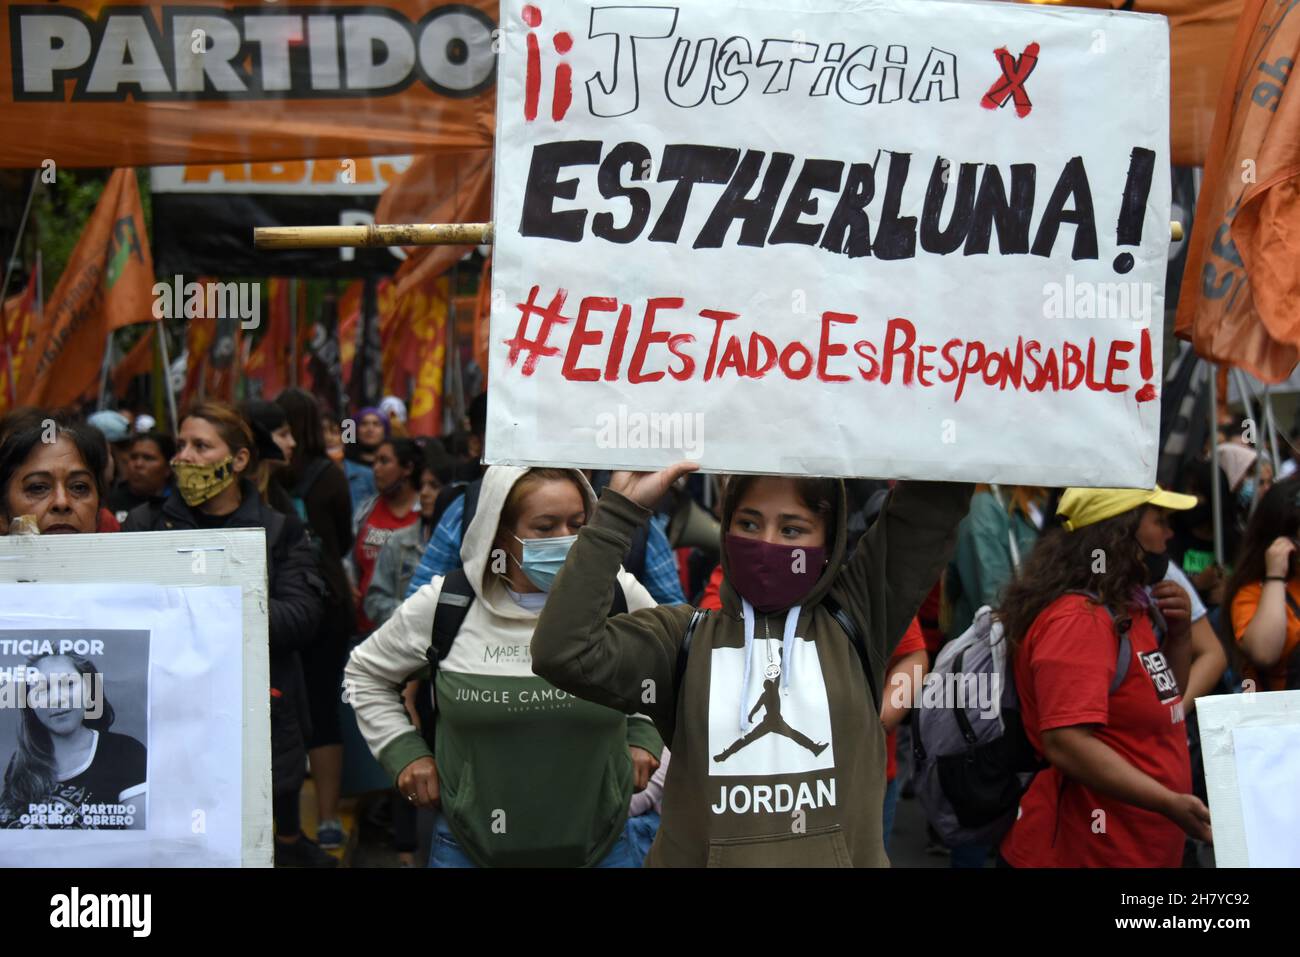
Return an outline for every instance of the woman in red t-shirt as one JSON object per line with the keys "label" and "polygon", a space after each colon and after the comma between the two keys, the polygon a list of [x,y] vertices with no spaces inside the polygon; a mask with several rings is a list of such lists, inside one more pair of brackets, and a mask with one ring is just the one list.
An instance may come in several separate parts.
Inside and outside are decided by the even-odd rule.
{"label": "woman in red t-shirt", "polygon": [[418,445],[410,439],[390,439],[380,444],[374,453],[373,472],[379,494],[359,504],[354,516],[355,543],[352,555],[356,586],[354,594],[359,635],[367,635],[376,627],[365,614],[362,599],[368,588],[381,549],[393,533],[418,521],[421,516],[418,507],[418,484],[424,457]]}
{"label": "woman in red t-shirt", "polygon": [[[1209,809],[1193,794],[1180,688],[1185,687],[1191,658],[1189,596],[1176,584],[1161,580],[1170,531],[1166,510],[1193,508],[1195,498],[1152,489],[1067,489],[1056,511],[1064,523],[1043,536],[1006,591],[999,614],[1014,656],[1014,674],[1025,730],[1036,753],[1047,762],[1021,798],[1017,819],[1000,846],[1004,862],[1015,867],[1175,867],[1181,864],[1185,834],[1210,842]],[[1117,684],[1121,631],[1126,629],[1130,646],[1123,676]],[[1152,620],[1156,605],[1168,629],[1161,644]],[[1145,586],[1156,580],[1148,600]],[[1078,593],[1091,592],[1101,603]]]}

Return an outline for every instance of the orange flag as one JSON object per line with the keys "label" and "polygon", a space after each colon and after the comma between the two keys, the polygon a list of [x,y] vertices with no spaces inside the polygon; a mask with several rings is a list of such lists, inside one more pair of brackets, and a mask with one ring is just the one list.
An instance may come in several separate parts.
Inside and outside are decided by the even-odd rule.
{"label": "orange flag", "polygon": [[154,272],[134,169],[117,169],[111,174],[97,207],[90,218],[47,305],[46,317],[20,378],[20,393],[23,404],[52,407],[71,404],[96,386],[101,369],[107,337],[111,331],[128,324],[152,321]]}
{"label": "orange flag", "polygon": [[[421,223],[463,223],[488,222],[491,217],[492,150],[456,151],[417,156],[406,170],[382,194],[376,208],[375,219],[376,224]],[[406,247],[408,257],[396,274],[398,296],[441,275],[470,251],[471,246]]]}
{"label": "orange flag", "polygon": [[0,314],[0,413],[6,411],[12,404],[21,370],[22,361],[29,342],[29,335],[36,323],[36,291],[37,274],[34,270],[24,291],[4,301]]}
{"label": "orange flag", "polygon": [[153,370],[155,345],[156,324],[146,330],[127,354],[112,370],[112,384],[115,396],[125,395],[133,379],[140,375],[148,374]]}
{"label": "orange flag", "polygon": [[1176,333],[1191,342],[1202,357],[1241,367],[1265,382],[1276,383],[1288,377],[1300,359],[1300,190],[1300,96],[1284,97],[1288,77],[1300,55],[1300,17],[1292,3],[1275,0],[1246,0],[1220,99],[1204,180],[1200,194],[1178,303]]}

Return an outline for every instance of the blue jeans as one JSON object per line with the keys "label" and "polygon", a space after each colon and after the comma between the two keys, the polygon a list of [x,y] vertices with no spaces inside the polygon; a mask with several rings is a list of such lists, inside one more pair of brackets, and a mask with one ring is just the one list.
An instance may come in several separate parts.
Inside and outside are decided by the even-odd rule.
{"label": "blue jeans", "polygon": [[889,852],[891,838],[897,804],[899,798],[900,784],[896,777],[894,780],[888,782],[884,797],[883,810],[883,841],[886,853]]}
{"label": "blue jeans", "polygon": [[[477,866],[468,856],[455,838],[446,822],[445,816],[438,814],[428,866],[432,868],[473,868]],[[640,861],[628,828],[625,824],[624,830],[605,858],[594,866],[602,868],[640,867]]]}
{"label": "blue jeans", "polygon": [[633,853],[633,861],[631,866],[641,867],[657,834],[660,823],[660,814],[654,811],[649,811],[644,814],[629,818],[625,829],[624,836],[629,839]]}

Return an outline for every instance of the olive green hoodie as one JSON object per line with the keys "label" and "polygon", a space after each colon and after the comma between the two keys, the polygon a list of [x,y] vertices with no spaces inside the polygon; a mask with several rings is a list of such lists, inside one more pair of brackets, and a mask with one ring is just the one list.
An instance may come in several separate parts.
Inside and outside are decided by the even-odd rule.
{"label": "olive green hoodie", "polygon": [[[827,566],[799,609],[792,648],[782,654],[786,613],[756,614],[754,638],[747,649],[741,599],[727,580],[722,584],[722,611],[709,614],[696,628],[679,696],[674,689],[675,662],[693,609],[687,605],[661,606],[606,619],[618,566],[633,534],[651,513],[609,489],[572,548],[534,631],[531,648],[533,672],[574,695],[626,712],[648,713],[673,751],[663,795],[662,822],[646,866],[889,866],[882,843],[882,810],[886,771],[885,736],[878,714],[879,702],[871,703],[860,661],[844,632],[821,603],[828,592],[854,620],[866,644],[878,690],[889,655],[953,551],[957,526],[967,509],[974,486],[950,483],[900,483],[891,493],[884,510],[850,557],[845,555],[846,506],[843,485],[836,482],[838,500],[827,526]],[[769,649],[789,676],[789,687],[763,678]],[[727,530],[736,502],[730,494],[724,501],[722,529]]]}

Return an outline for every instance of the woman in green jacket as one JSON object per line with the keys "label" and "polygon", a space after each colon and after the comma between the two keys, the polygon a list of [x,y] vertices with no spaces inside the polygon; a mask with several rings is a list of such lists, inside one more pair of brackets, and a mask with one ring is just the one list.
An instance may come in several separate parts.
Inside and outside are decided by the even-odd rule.
{"label": "woman in green jacket", "polygon": [[532,637],[533,670],[560,688],[619,711],[648,713],[673,752],[664,788],[662,822],[646,866],[886,866],[881,813],[887,766],[878,704],[885,663],[953,549],[956,527],[969,503],[971,485],[943,483],[900,483],[852,555],[845,555],[846,506],[843,484],[839,480],[736,475],[727,483],[722,518],[724,580],[721,612],[697,616],[690,606],[663,606],[605,618],[620,559],[653,505],[677,478],[697,467],[690,462],[651,474],[618,473],[572,547]]}
{"label": "woman in green jacket", "polygon": [[[645,786],[657,763],[663,744],[647,717],[621,713],[577,699],[534,675],[527,654],[539,609],[551,602],[548,590],[560,557],[596,505],[593,491],[578,470],[492,467],[485,474],[474,514],[461,547],[463,569],[421,587],[353,651],[345,671],[345,692],[369,747],[411,805],[439,808],[430,866],[631,866],[631,849],[625,828],[631,794]],[[434,624],[457,608],[461,619],[454,640],[433,677],[436,756],[409,718],[398,692],[409,680],[427,675]],[[611,595],[616,577],[627,608],[648,609],[654,600],[631,576],[615,567],[610,574]]]}

